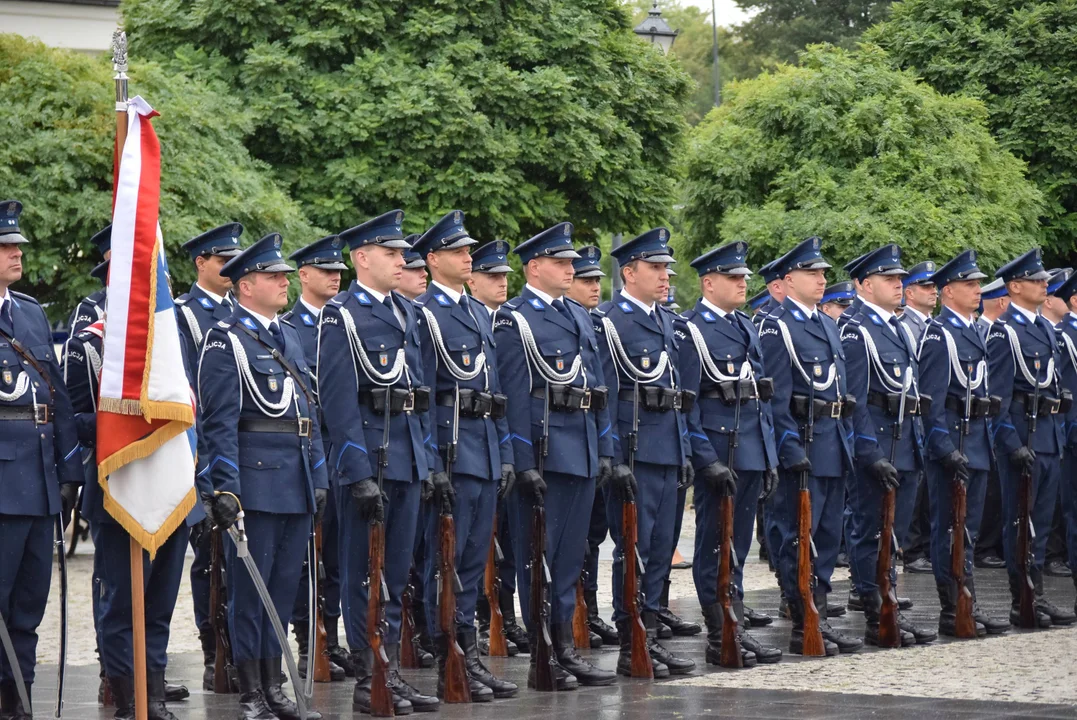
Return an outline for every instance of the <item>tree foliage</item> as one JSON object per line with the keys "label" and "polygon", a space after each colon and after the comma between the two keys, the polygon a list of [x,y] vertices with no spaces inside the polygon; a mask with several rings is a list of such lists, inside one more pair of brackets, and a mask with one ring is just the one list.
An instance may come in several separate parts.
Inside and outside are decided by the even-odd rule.
{"label": "tree foliage", "polygon": [[686,151],[685,216],[689,226],[688,258],[720,243],[742,240],[750,241],[753,265],[762,265],[809,235],[818,234],[826,241],[826,256],[836,266],[872,248],[893,241],[902,246],[909,264],[925,259],[946,260],[964,248],[977,248],[985,267],[995,267],[1037,241],[1041,194],[1024,176],[1024,164],[999,147],[986,128],[986,111],[976,99],[941,95],[909,73],[894,70],[884,52],[876,46],[863,46],[857,53],[819,45],[807,50],[800,65],[732,85],[725,102],[694,130]]}
{"label": "tree foliage", "polygon": [[[5,129],[5,151],[0,158],[0,183],[4,195],[24,202],[21,226],[32,242],[24,247],[24,277],[16,287],[49,304],[51,318],[64,319],[78,300],[98,285],[87,273],[100,260],[88,239],[108,223],[111,215],[114,130],[114,91],[111,68],[106,58],[47,48],[42,43],[0,33],[0,126]],[[238,101],[204,83],[195,83],[151,63],[137,62],[131,72],[131,92],[143,95],[161,114],[154,124],[162,146],[161,225],[177,290],[193,278],[193,266],[178,246],[199,232],[234,219],[244,223],[250,236],[280,230],[294,247],[319,237],[298,208],[276,184],[265,165],[251,158],[240,140],[252,128]]]}
{"label": "tree foliage", "polygon": [[892,19],[871,32],[871,37],[887,49],[899,66],[911,69],[944,94],[960,92],[982,100],[987,108],[989,125],[1001,145],[1028,162],[1029,174],[1047,198],[1044,220],[1048,255],[1064,262],[1077,248],[1077,93],[1077,3],[1072,0],[912,0],[894,5]]}
{"label": "tree foliage", "polygon": [[827,43],[851,49],[868,27],[886,18],[892,0],[736,0],[740,8],[757,13],[747,21],[736,28],[737,33],[754,53],[788,63],[795,63],[799,54],[810,44]]}
{"label": "tree foliage", "polygon": [[558,220],[571,219],[584,237],[602,228],[636,227],[665,217],[673,194],[672,163],[684,123],[680,108],[691,80],[656,49],[645,47],[631,32],[627,11],[615,0],[541,0],[524,4],[494,0],[439,0],[433,3],[406,3],[390,0],[359,3],[342,0],[127,0],[122,7],[134,58],[153,56],[196,76],[219,78],[241,97],[253,130],[246,143],[255,156],[270,164],[313,220],[336,231],[397,206],[406,210],[405,229],[418,232],[450,208],[466,210],[469,228],[478,238],[517,241]]}

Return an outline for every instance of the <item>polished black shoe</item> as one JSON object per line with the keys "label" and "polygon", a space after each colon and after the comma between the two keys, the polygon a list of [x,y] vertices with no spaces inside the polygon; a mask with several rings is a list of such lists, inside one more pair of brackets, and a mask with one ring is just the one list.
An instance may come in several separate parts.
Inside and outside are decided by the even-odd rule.
{"label": "polished black shoe", "polygon": [[389,670],[387,680],[387,685],[394,698],[394,705],[401,700],[408,702],[415,712],[432,712],[438,710],[441,701],[436,697],[423,694],[405,681],[399,674],[400,664],[400,644],[385,645],[387,657],[389,662]]}
{"label": "polished black shoe", "polygon": [[1005,560],[992,553],[981,558],[977,558],[974,563],[975,568],[988,569],[1002,569],[1006,567]]}
{"label": "polished black shoe", "polygon": [[[849,592],[847,603],[845,609],[855,612],[863,612],[863,602],[854,587]],[[910,609],[915,605],[910,597],[898,597],[898,609],[903,611]],[[832,610],[838,605],[832,603],[828,605],[828,617],[839,617],[845,615],[844,611],[839,614],[835,614]]]}
{"label": "polished black shoe", "polygon": [[282,657],[261,660],[261,672],[262,690],[267,705],[279,720],[321,720],[322,715],[313,709],[308,708],[305,717],[301,716],[297,705],[283,693],[280,682]]}
{"label": "polished black shoe", "polygon": [[[706,664],[721,665],[722,639],[723,626],[726,619],[722,606],[718,603],[702,607],[704,622],[707,632],[706,636],[707,642],[705,654]],[[755,653],[749,650],[742,644],[738,642],[742,665],[746,668],[754,667],[758,662]]]}
{"label": "polished black shoe", "polygon": [[1008,622],[1001,620],[990,615],[975,603],[973,606],[973,618],[978,624],[983,626],[986,633],[992,635],[1002,634],[1008,632],[1011,626]]}
{"label": "polished black shoe", "polygon": [[[1016,627],[1021,627],[1020,608],[1020,597],[1022,590],[1021,583],[1026,581],[1012,574],[1008,577],[1011,596],[1011,607],[1009,613],[1009,620],[1011,624]],[[1050,628],[1052,624],[1050,616],[1034,603],[1033,609],[1036,627],[1043,629]]]}
{"label": "polished black shoe", "polygon": [[933,630],[915,625],[910,621],[900,612],[898,614],[898,623],[901,630],[905,633],[911,634],[915,639],[915,644],[927,644],[933,642],[938,639],[938,634]]}
{"label": "polished black shoe", "polygon": [[[956,608],[957,588],[956,582],[950,583],[942,583],[936,582],[938,595],[940,602],[939,634],[949,637],[957,637],[956,618]],[[979,639],[987,635],[987,629],[975,616],[976,611],[974,604],[973,613],[976,635]]]}
{"label": "polished black shoe", "polygon": [[1072,577],[1073,573],[1066,561],[1056,560],[1046,563],[1043,574],[1054,577]]}
{"label": "polished black shoe", "polygon": [[664,584],[663,592],[660,598],[660,609],[656,615],[660,626],[668,627],[672,634],[678,636],[692,636],[700,633],[702,629],[699,624],[686,621],[671,611],[669,607],[669,594],[671,583],[667,578]]}
{"label": "polished black shoe", "polygon": [[[339,616],[331,616],[323,613],[323,622],[326,633],[326,642],[327,650],[331,662],[343,670],[346,677],[355,677],[354,669],[351,665],[350,655],[339,643],[338,628]],[[423,665],[423,667],[432,666],[432,655],[431,657],[431,665]]]}
{"label": "polished black shoe", "polygon": [[643,615],[644,625],[647,631],[649,652],[652,658],[667,667],[671,675],[682,675],[691,673],[695,668],[694,661],[676,656],[666,648],[658,642],[657,633],[658,622],[656,613],[647,610]]}
{"label": "polished black shoe", "polygon": [[[627,677],[632,677],[631,664],[631,633],[630,620],[625,619],[617,622],[617,628],[619,639],[619,654],[616,669],[616,673]],[[658,661],[648,653],[650,657],[652,674],[655,679],[669,678],[670,673],[669,668],[664,664]]]}
{"label": "polished black shoe", "polygon": [[932,565],[929,559],[925,557],[921,557],[911,562],[906,562],[903,566],[904,573],[921,574],[928,574],[933,573]]}
{"label": "polished black shoe", "polygon": [[513,591],[502,585],[499,595],[499,603],[502,613],[504,631],[508,640],[516,645],[520,653],[526,654],[530,653],[530,644],[527,631],[517,623],[515,612],[515,600]]}
{"label": "polished black shoe", "polygon": [[603,686],[612,684],[616,679],[616,673],[597,668],[580,655],[574,645],[571,623],[563,623],[553,626],[553,639],[557,661],[568,672],[577,678],[580,685],[587,686]]}
{"label": "polished black shoe", "polygon": [[498,678],[483,664],[480,658],[477,645],[476,631],[474,627],[458,630],[457,637],[465,656],[465,664],[469,678],[478,682],[490,689],[494,698],[502,699],[515,696],[518,691],[518,686],[512,682]]}
{"label": "polished black shoe", "polygon": [[[795,655],[803,655],[803,626],[794,625],[790,638],[789,653]],[[840,651],[837,645],[823,636],[825,657],[832,657],[838,655]]]}
{"label": "polished black shoe", "polygon": [[845,615],[847,611],[846,606],[839,602],[828,602],[826,610],[828,617],[841,617]]}
{"label": "polished black shoe", "polygon": [[1033,568],[1031,573],[1034,583],[1036,608],[1038,613],[1045,613],[1050,617],[1052,625],[1063,626],[1068,626],[1077,622],[1077,615],[1069,611],[1054,606],[1045,596],[1043,576],[1043,569]]}
{"label": "polished black shoe", "polygon": [[864,645],[863,640],[846,635],[831,626],[828,621],[820,618],[820,630],[824,639],[833,643],[838,647],[840,653],[854,653],[859,651]]}
{"label": "polished black shoe", "polygon": [[751,627],[764,627],[773,624],[773,618],[767,614],[756,610],[746,605],[744,607],[744,618]]}
{"label": "polished black shoe", "polygon": [[588,613],[588,625],[591,632],[599,636],[603,645],[607,645],[614,646],[618,644],[618,634],[616,629],[607,624],[601,617],[598,610],[597,595],[596,591],[588,590],[585,593],[585,601],[587,605]]}
{"label": "polished black shoe", "polygon": [[[576,677],[570,673],[555,660],[552,662],[552,669],[555,686],[557,691],[570,691],[578,689],[579,683]],[[536,689],[536,660],[532,657],[528,675],[528,688],[532,689]]]}
{"label": "polished black shoe", "polygon": [[203,672],[203,690],[207,692],[212,692],[214,688],[215,665],[216,651],[216,639],[213,630],[204,630],[199,632],[199,639],[203,654],[204,671]]}
{"label": "polished black shoe", "polygon": [[[436,658],[438,679],[437,688],[437,697],[444,700],[445,695],[445,669],[449,651],[450,641],[460,642],[456,639],[452,639],[443,634],[436,637],[437,654]],[[465,669],[472,703],[478,703],[491,702],[494,698],[493,690],[476,679],[467,669],[467,658],[465,650]],[[463,645],[460,650],[464,650]]]}
{"label": "polished black shoe", "polygon": [[166,702],[179,702],[187,699],[191,695],[188,689],[185,685],[165,682],[164,689],[164,698]]}

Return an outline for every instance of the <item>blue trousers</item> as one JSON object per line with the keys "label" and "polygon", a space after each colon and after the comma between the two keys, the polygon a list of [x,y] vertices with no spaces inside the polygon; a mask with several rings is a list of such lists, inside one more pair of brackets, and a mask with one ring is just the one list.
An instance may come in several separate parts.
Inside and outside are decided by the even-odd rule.
{"label": "blue trousers", "polygon": [[[244,519],[249,552],[271,596],[274,608],[285,628],[290,621],[294,600],[312,527],[310,514],[279,514],[247,510]],[[228,584],[229,626],[234,662],[276,658],[283,654],[269,618],[244,563],[237,558],[235,544],[225,537],[225,564]]]}
{"label": "blue trousers", "polygon": [[[9,630],[24,682],[34,682],[38,636],[36,631],[43,617],[50,589],[55,521],[54,516],[24,516],[0,515],[0,611]],[[0,651],[0,680],[8,681],[14,679],[14,670],[9,663],[6,653]]]}
{"label": "blue trousers", "polygon": [[[1035,533],[1032,543],[1035,568],[1042,569],[1045,559],[1046,546],[1050,531],[1061,471],[1059,456],[1036,452],[1031,492],[1030,517]],[[1002,497],[1003,546],[1007,569],[1011,576],[1017,574],[1017,523],[1018,497],[1021,472],[1013,468],[1007,458],[999,458],[998,467]]]}
{"label": "blue trousers", "polygon": [[1066,540],[1069,560],[1071,567],[1077,565],[1077,464],[1071,452],[1067,451],[1063,457],[1062,474],[1060,480],[1060,496],[1066,532]]}
{"label": "blue trousers", "polygon": [[[109,522],[97,522],[92,525],[95,556],[100,572],[101,595],[98,606],[98,634],[100,651],[106,674],[111,677],[131,677],[134,672],[130,562],[130,536],[120,525]],[[147,553],[143,553],[143,573],[145,600],[146,658],[148,672],[163,672],[167,665],[167,650],[171,622],[183,571],[184,558],[190,530],[184,525],[177,529],[157,552],[151,563]]]}
{"label": "blue trousers", "polygon": [[[675,539],[673,533],[678,503],[678,482],[680,467],[636,462],[634,474],[639,488],[636,496],[638,536],[637,549],[644,565],[641,582],[644,599],[644,610],[658,612],[664,583],[669,573]],[[610,492],[607,501],[607,515],[611,534],[615,543],[613,570],[613,597],[615,622],[627,617],[623,604],[624,551],[623,546],[623,503],[616,492]]]}
{"label": "blue trousers", "polygon": [[601,489],[596,489],[591,511],[587,538],[588,552],[585,558],[584,568],[585,578],[585,590],[598,592],[598,571],[600,547],[607,537],[609,530],[606,505],[610,491],[608,485]]}
{"label": "blue trousers", "polygon": [[[841,477],[819,477],[808,475],[808,486],[811,499],[812,521],[812,536],[817,552],[814,565],[817,587],[828,594],[831,590],[831,577],[837,560],[842,532],[845,488]],[[791,474],[782,469],[779,473],[779,481],[771,501],[773,516],[781,535],[781,540],[777,564],[782,587],[788,598],[799,598],[797,587],[797,516],[799,493],[799,474]]]}
{"label": "blue trousers", "polygon": [[[702,607],[717,603],[717,583],[719,564],[718,552],[720,543],[719,529],[721,497],[705,482],[697,480],[694,484],[694,499],[696,522],[694,554],[692,571],[698,599]],[[738,597],[743,598],[743,567],[748,555],[754,530],[755,519],[763,473],[759,471],[739,471],[733,511],[733,546],[737,563],[731,575]]]}
{"label": "blue trousers", "polygon": [[503,556],[499,569],[499,574],[502,588],[508,592],[515,593],[516,589],[517,567],[514,535],[520,531],[514,527],[516,519],[507,499],[502,498],[498,504],[498,538]]}
{"label": "blue trousers", "polygon": [[[846,474],[846,510],[844,517],[847,534],[847,548],[854,587],[862,596],[877,590],[876,574],[882,519],[882,502],[884,493],[881,485],[864,471]],[[893,528],[896,544],[892,541],[891,551],[894,558],[901,546],[902,539],[907,536],[915,509],[920,472],[916,471],[899,472],[900,484],[895,493],[895,504]],[[891,560],[891,582],[896,584],[896,564]]]}
{"label": "blue trousers", "polygon": [[[402,595],[411,571],[418,521],[421,489],[420,482],[402,482],[386,480],[382,487],[388,500],[385,506],[385,565],[384,578],[388,591],[384,604],[387,626],[383,640],[387,644],[400,643],[402,607]],[[336,488],[340,529],[341,608],[349,648],[354,652],[370,647],[367,631],[369,548],[370,528],[359,516],[348,486]]]}
{"label": "blue trousers", "polygon": [[[953,581],[951,569],[952,515],[952,485],[951,474],[938,463],[931,463],[927,469],[927,477],[931,523],[931,537],[930,556],[936,581],[947,585]],[[975,545],[979,538],[984,509],[989,474],[988,470],[970,470],[966,488],[966,528],[971,539],[965,543],[965,578],[970,578],[974,575],[973,562]]]}
{"label": "blue trousers", "polygon": [[[319,580],[318,591],[324,594],[324,616],[337,619],[340,615],[339,556],[338,527],[336,519],[336,502],[334,493],[330,492],[327,498],[326,508],[322,518],[322,550],[319,558],[325,573],[324,579]],[[300,623],[301,632],[306,633],[306,623],[309,616],[309,563],[305,554],[292,613],[293,620]]]}
{"label": "blue trousers", "polygon": [[[456,629],[473,628],[477,599],[487,562],[493,529],[493,517],[497,503],[497,484],[489,480],[483,480],[473,476],[454,473],[453,480],[456,496],[452,512],[455,532],[455,568],[463,589],[456,596]],[[426,546],[431,551],[426,554],[424,573],[424,606],[427,618],[427,626],[435,636],[444,633],[438,622],[438,601],[439,511],[432,502],[425,510]]]}
{"label": "blue trousers", "polygon": [[[575,590],[582,568],[590,513],[594,497],[594,479],[548,471],[543,475],[547,488],[544,501],[546,521],[546,558],[551,580],[549,586],[550,624],[571,622],[575,607]],[[534,505],[533,498],[513,490],[507,500],[515,519],[514,537],[516,557],[520,559],[517,565],[517,585],[523,621],[528,629],[532,628],[530,597],[531,581],[530,568],[532,524]]]}
{"label": "blue trousers", "polygon": [[209,605],[210,583],[210,569],[212,558],[210,533],[205,533],[201,543],[197,545],[192,541],[191,546],[194,552],[194,558],[189,573],[195,621],[196,626],[200,633],[212,632],[212,620]]}

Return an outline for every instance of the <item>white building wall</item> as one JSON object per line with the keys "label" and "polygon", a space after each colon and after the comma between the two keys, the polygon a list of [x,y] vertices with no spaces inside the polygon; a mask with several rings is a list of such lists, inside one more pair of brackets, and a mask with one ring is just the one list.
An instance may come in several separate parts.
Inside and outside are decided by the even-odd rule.
{"label": "white building wall", "polygon": [[119,15],[117,4],[97,4],[35,1],[29,0],[0,0],[0,32],[17,34],[36,38],[53,47],[66,48],[86,52],[104,52],[110,50],[113,31],[118,27]]}

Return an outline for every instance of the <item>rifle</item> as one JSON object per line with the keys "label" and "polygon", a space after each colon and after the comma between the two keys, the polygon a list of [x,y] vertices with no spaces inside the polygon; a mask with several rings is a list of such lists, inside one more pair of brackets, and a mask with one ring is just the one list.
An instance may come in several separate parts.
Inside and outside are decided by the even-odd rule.
{"label": "rifle", "polygon": [[500,595],[501,581],[499,575],[499,569],[503,556],[498,539],[498,515],[495,509],[493,524],[492,536],[484,576],[484,593],[486,597],[490,613],[488,633],[489,637],[489,656],[494,657],[508,657],[507,640],[504,629],[503,617],[500,606]]}
{"label": "rifle", "polygon": [[[814,553],[814,546],[811,533],[811,498],[808,483],[808,470],[800,473],[797,515],[798,519],[797,540],[797,588],[802,603],[803,625],[803,640],[802,655],[809,657],[825,657],[825,648],[819,625],[819,613],[814,601],[814,588],[815,582],[813,565]],[[809,459],[814,430],[814,402],[815,392],[814,381],[809,380],[809,392],[808,417],[802,438],[805,454]],[[840,387],[838,387],[838,396],[840,402]]]}
{"label": "rifle", "polygon": [[400,662],[401,666],[407,669],[419,669],[421,665],[416,650],[418,643],[418,635],[414,618],[413,600],[414,586],[410,575],[402,596],[401,641]]}
{"label": "rifle", "polygon": [[[368,583],[367,634],[373,657],[372,670],[370,715],[377,717],[394,717],[394,702],[388,686],[389,662],[383,643],[383,633],[387,625],[385,606],[389,594],[384,577],[385,549],[384,511],[377,513],[370,523]],[[376,477],[379,494],[383,491],[384,469],[388,466],[388,452],[390,417],[389,391],[386,387],[386,399],[383,420],[383,432],[382,445],[378,448]]]}
{"label": "rifle", "polygon": [[[893,567],[893,554],[897,545],[893,529],[896,491],[889,488],[883,494],[881,508],[882,518],[880,530],[876,568],[876,581],[881,597],[881,605],[879,613],[878,646],[888,648],[901,647],[901,636],[898,620],[898,604],[895,590],[891,581],[891,575]],[[889,460],[893,467],[896,460],[896,450],[902,436],[907,394],[911,381],[911,365],[906,368],[905,376],[903,380],[897,421],[893,427]]]}
{"label": "rifle", "polygon": [[[975,620],[973,616],[973,599],[966,583],[966,550],[965,546],[967,489],[959,474],[955,471],[951,484],[953,524],[951,530],[951,571],[957,587],[955,630],[956,637],[966,639],[977,637]],[[966,445],[966,438],[970,432],[972,367],[969,363],[967,375],[965,404],[959,439],[959,452],[964,456]]]}
{"label": "rifle", "polygon": [[[438,621],[446,646],[443,684],[444,688],[443,701],[447,703],[471,703],[471,696],[463,652],[456,638],[456,594],[464,590],[455,568],[455,528],[451,505],[447,497],[442,494],[438,530]],[[451,483],[453,465],[456,459],[459,397],[457,390],[454,406],[453,440],[446,453],[446,471]]]}
{"label": "rifle", "polygon": [[[575,606],[572,621],[572,630],[574,645],[577,649],[590,648],[590,631],[588,623],[588,609],[584,595],[584,579],[587,573],[585,569],[577,581]],[[585,554],[585,565],[587,556]]]}
{"label": "rifle", "polygon": [[[625,490],[622,518],[623,550],[623,584],[622,601],[627,614],[631,637],[630,671],[632,677],[653,679],[653,669],[649,653],[646,629],[641,618],[642,595],[639,578],[643,570],[643,564],[638,551],[638,527],[637,508],[632,490],[629,485]],[[634,463],[638,445],[639,383],[637,379],[634,390],[632,431],[628,438],[628,462],[630,471],[634,474]]]}
{"label": "rifle", "polygon": [[313,663],[313,681],[321,683],[331,682],[327,637],[324,621],[325,591],[324,584],[326,576],[324,564],[322,559],[323,533],[322,523],[316,525],[314,542],[316,559],[316,567],[310,570],[316,573],[317,585],[316,601],[310,611],[316,613],[315,620],[315,642],[310,650],[311,656],[308,660]]}
{"label": "rifle", "polygon": [[231,679],[235,672],[232,657],[227,622],[227,607],[225,587],[224,554],[223,540],[220,529],[213,529],[211,535],[210,596],[209,601],[212,612],[211,621],[215,639],[215,654],[213,688],[213,693],[224,694],[233,692]]}
{"label": "rifle", "polygon": [[[1034,564],[1032,539],[1034,535],[1030,516],[1033,479],[1033,467],[1022,470],[1018,490],[1018,501],[1016,554],[1020,587],[1019,594],[1019,626],[1026,629],[1037,627],[1035,607],[1034,583],[1030,573]],[[1040,360],[1036,358],[1034,365],[1036,371],[1032,403],[1028,410],[1028,429],[1027,440],[1030,450],[1036,430],[1040,393],[1039,380]]]}
{"label": "rifle", "polygon": [[[734,498],[726,492],[719,501],[718,526],[718,536],[720,540],[717,596],[720,604],[723,618],[720,657],[720,667],[739,668],[744,667],[737,630],[739,621],[733,606],[733,595],[735,590],[731,575],[736,561],[733,545],[733,512]],[[732,473],[737,448],[739,444],[739,427],[741,408],[741,382],[738,378],[736,393],[733,425],[730,430],[727,449],[727,465]]]}
{"label": "rifle", "polygon": [[[553,670],[556,660],[549,629],[550,608],[547,600],[549,584],[551,580],[545,557],[546,535],[546,524],[544,502],[540,495],[535,496],[532,517],[530,568],[530,601],[531,627],[535,629],[532,650],[535,667],[535,689],[541,691],[557,691]],[[537,467],[540,477],[544,474],[545,459],[548,453],[548,440],[550,389],[547,381],[544,405],[543,433],[539,440]]]}

